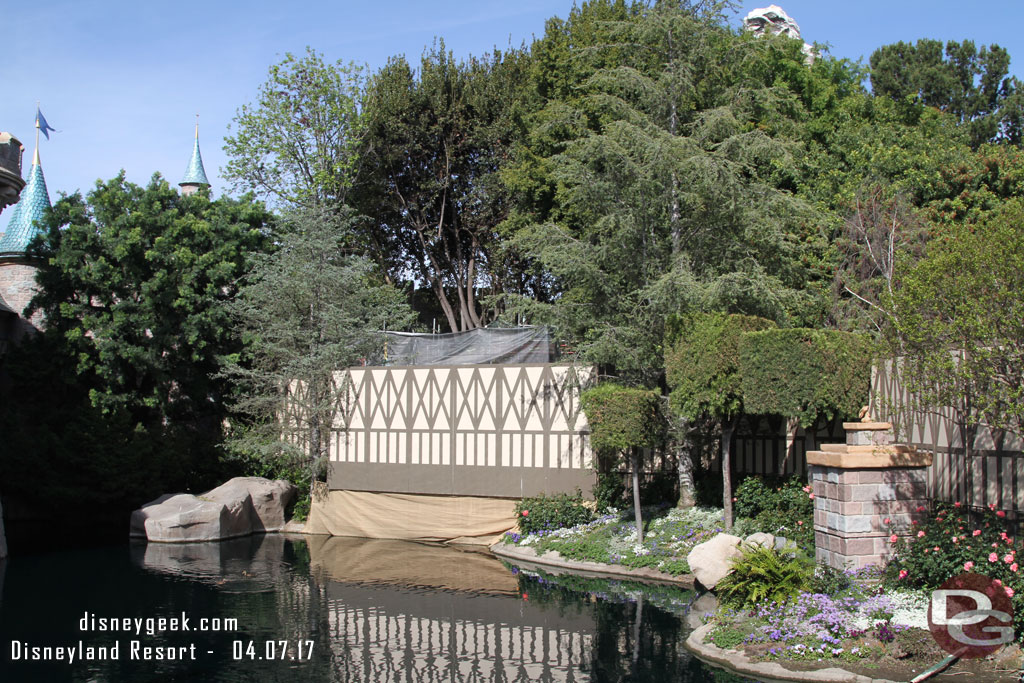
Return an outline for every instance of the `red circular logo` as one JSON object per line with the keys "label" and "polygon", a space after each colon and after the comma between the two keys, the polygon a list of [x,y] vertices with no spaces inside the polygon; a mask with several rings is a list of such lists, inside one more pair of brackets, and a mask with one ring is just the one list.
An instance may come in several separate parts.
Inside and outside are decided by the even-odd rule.
{"label": "red circular logo", "polygon": [[1013,623],[1013,609],[1010,596],[1002,582],[977,573],[963,573],[948,580],[937,590],[933,591],[928,612],[929,628],[935,640],[945,651],[962,658],[978,658],[988,656],[1014,640]]}

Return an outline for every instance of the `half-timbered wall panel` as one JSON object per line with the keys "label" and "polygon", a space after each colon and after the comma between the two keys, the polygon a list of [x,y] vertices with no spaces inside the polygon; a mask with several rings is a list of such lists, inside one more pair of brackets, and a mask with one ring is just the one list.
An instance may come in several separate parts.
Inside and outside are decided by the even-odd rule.
{"label": "half-timbered wall panel", "polygon": [[872,415],[877,419],[891,422],[900,441],[934,453],[929,473],[929,488],[931,497],[951,502],[959,501],[976,508],[994,505],[1000,510],[1024,512],[1024,456],[1020,437],[1011,433],[980,427],[973,438],[971,459],[965,458],[960,425],[952,408],[929,410],[923,408],[917,398],[906,389],[892,363],[888,362],[874,367],[872,375]]}
{"label": "half-timbered wall panel", "polygon": [[589,427],[579,404],[580,387],[591,381],[593,369],[545,364],[351,368],[335,376],[340,398],[332,437],[330,487],[336,489],[410,493],[515,497],[579,488],[587,494],[594,482],[588,438]]}

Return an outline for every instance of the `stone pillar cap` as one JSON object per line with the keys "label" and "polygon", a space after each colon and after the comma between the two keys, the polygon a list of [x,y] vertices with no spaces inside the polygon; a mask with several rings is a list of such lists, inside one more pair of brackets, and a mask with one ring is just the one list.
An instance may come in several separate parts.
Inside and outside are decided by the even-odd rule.
{"label": "stone pillar cap", "polygon": [[892,430],[892,424],[887,422],[843,422],[843,428],[848,431],[875,431]]}

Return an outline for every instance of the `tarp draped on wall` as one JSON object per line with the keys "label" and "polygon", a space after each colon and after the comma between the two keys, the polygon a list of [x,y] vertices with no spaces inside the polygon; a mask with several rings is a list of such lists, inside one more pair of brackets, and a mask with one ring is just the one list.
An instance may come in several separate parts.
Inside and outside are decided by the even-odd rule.
{"label": "tarp draped on wall", "polygon": [[314,497],[312,508],[305,529],[306,533],[375,538],[446,542],[489,545],[498,541],[503,533],[516,526],[515,509],[516,501],[464,496],[438,496],[334,490],[320,498]]}
{"label": "tarp draped on wall", "polygon": [[548,363],[553,361],[553,348],[549,329],[545,327],[519,327],[515,328],[481,328],[464,332],[444,334],[430,334],[387,332],[386,365],[395,366],[455,365]]}

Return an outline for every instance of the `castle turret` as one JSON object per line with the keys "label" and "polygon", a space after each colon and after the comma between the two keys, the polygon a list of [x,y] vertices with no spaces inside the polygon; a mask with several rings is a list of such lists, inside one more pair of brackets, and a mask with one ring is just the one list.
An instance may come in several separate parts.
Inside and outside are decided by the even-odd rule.
{"label": "castle turret", "polygon": [[45,210],[52,207],[40,161],[39,150],[37,144],[27,181],[18,201],[10,210],[10,217],[5,231],[0,234],[0,257],[23,257],[31,240],[40,232],[39,222],[42,221]]}
{"label": "castle turret", "polygon": [[195,192],[202,187],[209,187],[210,185],[204,170],[199,144],[198,135],[198,116],[197,114],[194,148],[183,179],[179,184],[181,188],[181,193],[186,196]]}

